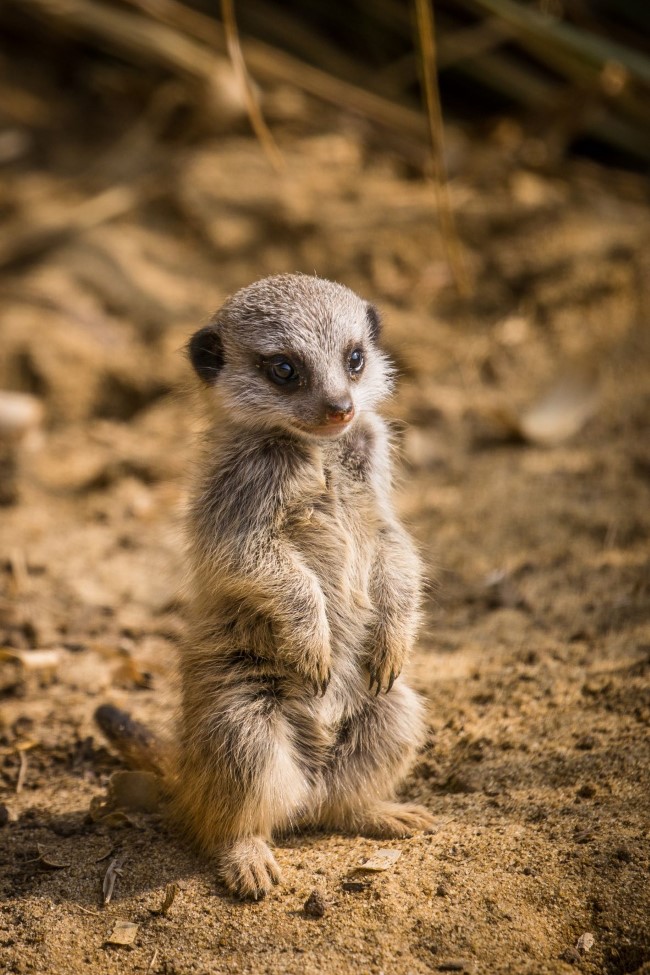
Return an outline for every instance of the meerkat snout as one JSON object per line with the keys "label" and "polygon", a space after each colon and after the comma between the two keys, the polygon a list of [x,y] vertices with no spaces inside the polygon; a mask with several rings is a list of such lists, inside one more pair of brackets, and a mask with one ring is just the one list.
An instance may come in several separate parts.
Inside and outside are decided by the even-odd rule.
{"label": "meerkat snout", "polygon": [[350,399],[326,404],[325,415],[327,421],[334,424],[346,424],[352,420],[354,416],[354,405]]}

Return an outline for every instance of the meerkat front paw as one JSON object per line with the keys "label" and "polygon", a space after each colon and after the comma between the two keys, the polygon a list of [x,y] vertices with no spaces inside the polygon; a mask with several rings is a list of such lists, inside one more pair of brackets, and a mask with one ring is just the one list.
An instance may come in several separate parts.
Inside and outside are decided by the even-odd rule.
{"label": "meerkat front paw", "polygon": [[314,696],[324,696],[331,678],[331,656],[329,624],[323,606],[320,612],[316,612],[308,619],[311,625],[307,626],[294,619],[291,624],[286,623],[279,632],[282,654],[286,666],[294,671],[308,686]]}
{"label": "meerkat front paw", "polygon": [[377,696],[382,692],[389,693],[395,681],[401,672],[406,656],[406,647],[396,642],[389,644],[382,640],[378,640],[373,648],[372,653],[367,662],[369,674],[369,691]]}
{"label": "meerkat front paw", "polygon": [[318,651],[312,650],[303,656],[297,665],[297,670],[306,680],[314,696],[325,696],[331,677],[331,655],[329,649],[322,648]]}
{"label": "meerkat front paw", "polygon": [[260,837],[248,837],[236,841],[222,849],[219,859],[220,872],[224,882],[231,892],[240,898],[258,900],[266,896],[273,885],[279,883],[281,877],[279,867],[268,846]]}

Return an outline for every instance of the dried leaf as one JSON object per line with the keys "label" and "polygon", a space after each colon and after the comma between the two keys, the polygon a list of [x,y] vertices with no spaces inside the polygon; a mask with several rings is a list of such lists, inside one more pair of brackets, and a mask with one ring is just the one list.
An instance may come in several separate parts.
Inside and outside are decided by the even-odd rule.
{"label": "dried leaf", "polygon": [[102,886],[103,900],[104,905],[109,904],[112,898],[117,878],[123,874],[122,867],[127,857],[121,856],[112,860],[105,874]]}
{"label": "dried leaf", "polygon": [[109,856],[113,848],[110,842],[93,837],[88,839],[75,837],[68,839],[64,839],[52,844],[36,844],[41,862],[47,866],[57,869],[61,869],[73,866],[84,866],[90,863],[96,863]]}
{"label": "dried leaf", "polygon": [[60,869],[66,868],[72,865],[72,859],[64,853],[57,849],[54,850],[46,848],[43,844],[37,844],[40,859],[43,864],[50,867]]}
{"label": "dried leaf", "polygon": [[401,851],[394,849],[379,849],[376,853],[357,868],[359,870],[374,872],[380,872],[392,868],[401,855]]}
{"label": "dried leaf", "polygon": [[122,920],[118,920],[115,924],[112,932],[107,940],[106,944],[123,945],[130,945],[134,943],[140,925],[131,922]]}

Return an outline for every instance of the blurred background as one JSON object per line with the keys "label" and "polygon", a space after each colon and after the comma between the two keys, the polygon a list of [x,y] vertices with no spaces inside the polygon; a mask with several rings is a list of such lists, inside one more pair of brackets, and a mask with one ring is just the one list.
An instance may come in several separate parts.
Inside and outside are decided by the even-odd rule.
{"label": "blurred background", "polygon": [[[383,311],[385,343],[399,370],[398,389],[387,408],[400,458],[399,509],[420,544],[429,581],[414,679],[431,706],[430,739],[406,791],[442,815],[437,836],[415,839],[408,874],[381,888],[384,907],[351,902],[306,969],[318,937],[292,928],[281,899],[260,909],[255,922],[272,971],[428,971],[440,957],[478,957],[484,971],[504,971],[504,942],[512,971],[631,973],[650,963],[647,836],[650,584],[650,216],[650,5],[644,0],[440,0],[405,0],[181,2],[177,0],[2,0],[0,20],[0,769],[13,854],[0,870],[13,899],[9,924],[25,934],[19,954],[9,946],[8,970],[61,972],[106,964],[92,868],[46,870],[33,846],[65,835],[81,849],[103,826],[86,815],[117,765],[92,728],[92,709],[107,698],[159,727],[171,710],[170,674],[184,625],[182,519],[201,421],[183,348],[189,335],[236,289],[266,274],[297,270],[339,280],[377,304]],[[111,840],[130,856],[120,916],[151,917],[148,899],[184,863],[183,920],[156,933],[159,962],[139,944],[118,970],[185,971],[188,956],[211,972],[216,939],[201,903],[214,881],[153,824],[131,823]],[[352,840],[295,839],[334,871],[344,871]],[[252,936],[232,907],[233,941],[218,931],[227,970],[237,971]],[[296,891],[306,882],[288,854],[283,864]],[[71,891],[90,908],[70,919]],[[444,894],[425,898],[433,869]]]}

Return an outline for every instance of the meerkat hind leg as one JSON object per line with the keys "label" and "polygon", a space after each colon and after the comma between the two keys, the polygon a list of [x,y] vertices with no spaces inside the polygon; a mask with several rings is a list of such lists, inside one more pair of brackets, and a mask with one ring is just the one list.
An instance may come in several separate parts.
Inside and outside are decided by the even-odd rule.
{"label": "meerkat hind leg", "polygon": [[183,754],[175,799],[176,817],[193,834],[198,846],[214,858],[220,878],[236,896],[256,899],[263,897],[280,878],[280,870],[267,844],[275,831],[295,822],[311,793],[311,784],[294,742],[295,731],[281,704],[273,695],[267,694],[251,679],[241,688],[223,690],[214,707],[208,733],[198,724],[193,725],[187,748]]}
{"label": "meerkat hind leg", "polygon": [[425,807],[418,804],[384,800],[377,800],[358,810],[348,810],[350,827],[356,832],[365,836],[384,839],[409,837],[416,831],[426,831],[431,829],[434,823],[434,818]]}
{"label": "meerkat hind leg", "polygon": [[406,773],[424,734],[422,707],[415,693],[399,682],[387,696],[370,697],[365,701],[358,714],[348,720],[341,729],[327,776],[327,798],[319,816],[319,823],[364,835],[381,838],[409,837],[414,831],[430,829],[436,820],[423,806],[410,803],[402,803],[392,800],[395,789]]}

